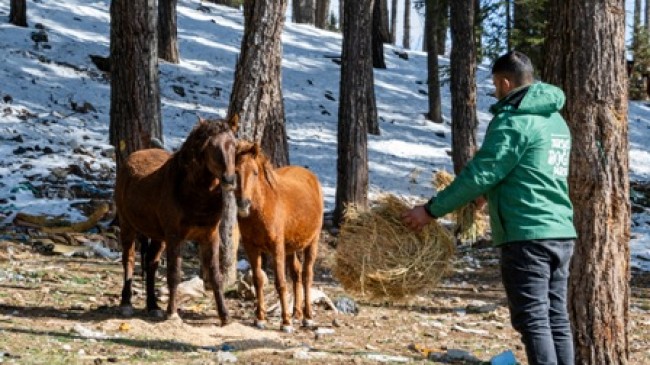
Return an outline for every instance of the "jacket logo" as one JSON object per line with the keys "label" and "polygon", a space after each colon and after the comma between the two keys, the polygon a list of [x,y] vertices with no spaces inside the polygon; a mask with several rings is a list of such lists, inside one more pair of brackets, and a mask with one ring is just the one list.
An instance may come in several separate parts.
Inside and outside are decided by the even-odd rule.
{"label": "jacket logo", "polygon": [[551,150],[550,148],[547,163],[553,167],[553,174],[558,177],[568,177],[569,159],[571,145],[569,137],[565,135],[554,135],[551,139]]}

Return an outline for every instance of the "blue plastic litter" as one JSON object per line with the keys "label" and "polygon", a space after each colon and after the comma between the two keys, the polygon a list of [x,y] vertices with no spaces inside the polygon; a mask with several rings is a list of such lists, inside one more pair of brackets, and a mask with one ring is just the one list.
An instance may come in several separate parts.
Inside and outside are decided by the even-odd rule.
{"label": "blue plastic litter", "polygon": [[515,357],[513,352],[511,350],[507,350],[493,357],[490,361],[490,365],[517,365],[517,361]]}

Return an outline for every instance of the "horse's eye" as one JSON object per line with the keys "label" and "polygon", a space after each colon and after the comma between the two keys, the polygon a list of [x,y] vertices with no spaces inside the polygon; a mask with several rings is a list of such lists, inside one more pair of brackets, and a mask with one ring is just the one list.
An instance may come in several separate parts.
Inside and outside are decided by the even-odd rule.
{"label": "horse's eye", "polygon": [[258,171],[256,170],[254,170],[253,173],[254,176],[258,176]]}

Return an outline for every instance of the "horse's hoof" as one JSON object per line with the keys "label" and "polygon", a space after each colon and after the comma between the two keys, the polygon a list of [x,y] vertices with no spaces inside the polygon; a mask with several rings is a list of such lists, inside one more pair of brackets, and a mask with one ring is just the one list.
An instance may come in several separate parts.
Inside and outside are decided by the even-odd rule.
{"label": "horse's hoof", "polygon": [[173,313],[169,315],[167,317],[168,322],[169,321],[182,321],[178,313]]}
{"label": "horse's hoof", "polygon": [[227,325],[231,322],[230,319],[231,318],[225,317],[223,318],[221,318],[221,326],[223,327]]}
{"label": "horse's hoof", "polygon": [[134,312],[134,310],[132,306],[121,306],[120,309],[120,314],[125,317],[129,317],[133,316]]}
{"label": "horse's hoof", "polygon": [[282,325],[281,329],[284,333],[291,334],[295,331],[291,325]]}
{"label": "horse's hoof", "polygon": [[309,319],[304,319],[302,322],[302,326],[308,328],[313,328],[315,326],[315,322],[313,320]]}
{"label": "horse's hoof", "polygon": [[[149,311],[148,313],[150,317],[161,319],[165,317],[165,314],[163,310],[161,309],[154,309]],[[178,316],[177,313],[176,315]]]}
{"label": "horse's hoof", "polygon": [[266,329],[266,321],[260,320],[256,320],[255,322],[255,326],[259,329],[263,330]]}

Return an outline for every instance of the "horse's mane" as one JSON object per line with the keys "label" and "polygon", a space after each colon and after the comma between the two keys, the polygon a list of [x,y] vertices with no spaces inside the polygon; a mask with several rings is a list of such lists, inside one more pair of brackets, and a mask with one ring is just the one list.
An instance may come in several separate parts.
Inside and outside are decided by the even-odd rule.
{"label": "horse's mane", "polygon": [[269,184],[271,188],[275,189],[277,184],[277,177],[270,159],[264,153],[260,148],[259,144],[248,141],[242,140],[238,141],[236,157],[236,164],[238,164],[243,156],[250,155],[257,163],[260,168],[261,168],[265,178]]}
{"label": "horse's mane", "polygon": [[201,159],[201,153],[207,145],[210,140],[210,138],[224,132],[228,131],[230,127],[227,121],[217,119],[213,120],[199,119],[199,121],[194,127],[183,144],[173,157],[177,166],[182,169],[190,176],[194,176],[202,173],[200,168],[204,162]]}

